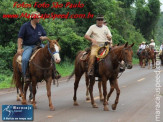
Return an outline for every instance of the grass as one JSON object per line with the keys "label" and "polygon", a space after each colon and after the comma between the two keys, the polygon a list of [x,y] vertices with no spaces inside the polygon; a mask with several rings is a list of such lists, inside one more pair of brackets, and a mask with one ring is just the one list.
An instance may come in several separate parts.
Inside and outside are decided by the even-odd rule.
{"label": "grass", "polygon": [[72,71],[73,73],[74,67],[74,63],[72,62],[63,62],[65,63],[57,64],[56,67],[57,70],[61,75],[63,77],[71,75]]}
{"label": "grass", "polygon": [[13,85],[11,85],[12,75],[11,76],[1,75],[0,76],[0,89],[8,88],[13,87],[15,86]]}
{"label": "grass", "polygon": [[135,58],[133,58],[133,64],[139,64],[139,59]]}
{"label": "grass", "polygon": [[[62,77],[69,76],[73,71],[74,67],[74,63],[69,61],[65,62],[64,62],[60,64],[56,64],[57,71],[59,72]],[[7,76],[7,75],[0,74],[0,89],[10,88],[15,86],[16,85],[11,85],[12,78],[12,74],[12,73],[10,73],[11,75]]]}

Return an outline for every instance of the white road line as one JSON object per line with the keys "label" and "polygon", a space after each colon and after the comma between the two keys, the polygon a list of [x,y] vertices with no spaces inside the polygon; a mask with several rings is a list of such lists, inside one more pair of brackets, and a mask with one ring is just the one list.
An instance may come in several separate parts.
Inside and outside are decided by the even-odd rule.
{"label": "white road line", "polygon": [[136,81],[140,82],[144,80],[146,79],[144,78],[142,78]]}

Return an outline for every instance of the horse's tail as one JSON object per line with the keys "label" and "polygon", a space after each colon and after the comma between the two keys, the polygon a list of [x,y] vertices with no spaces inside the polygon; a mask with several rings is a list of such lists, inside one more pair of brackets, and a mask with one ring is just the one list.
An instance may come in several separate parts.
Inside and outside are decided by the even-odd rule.
{"label": "horse's tail", "polygon": [[75,68],[67,80],[67,82],[72,78],[75,73]]}
{"label": "horse's tail", "polygon": [[12,66],[13,64],[13,73],[12,80],[11,84],[15,84],[16,87],[18,88],[18,87],[21,83],[21,74],[18,67],[18,62],[16,61],[18,56],[18,54],[14,54],[16,55],[14,56]]}

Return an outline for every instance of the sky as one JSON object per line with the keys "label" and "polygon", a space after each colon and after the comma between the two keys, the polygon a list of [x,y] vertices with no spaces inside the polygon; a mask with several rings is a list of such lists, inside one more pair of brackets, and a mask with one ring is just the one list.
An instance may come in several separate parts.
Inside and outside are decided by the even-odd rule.
{"label": "sky", "polygon": [[160,8],[163,13],[163,0],[160,0],[161,4],[162,2],[161,8]]}

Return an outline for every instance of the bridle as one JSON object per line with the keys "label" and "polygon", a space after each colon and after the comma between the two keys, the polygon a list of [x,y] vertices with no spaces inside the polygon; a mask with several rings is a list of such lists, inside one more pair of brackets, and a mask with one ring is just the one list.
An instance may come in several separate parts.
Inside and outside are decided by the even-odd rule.
{"label": "bridle", "polygon": [[48,41],[48,50],[50,54],[52,57],[53,59],[53,55],[57,53],[59,53],[59,51],[54,51],[53,53],[50,49],[50,46]]}

